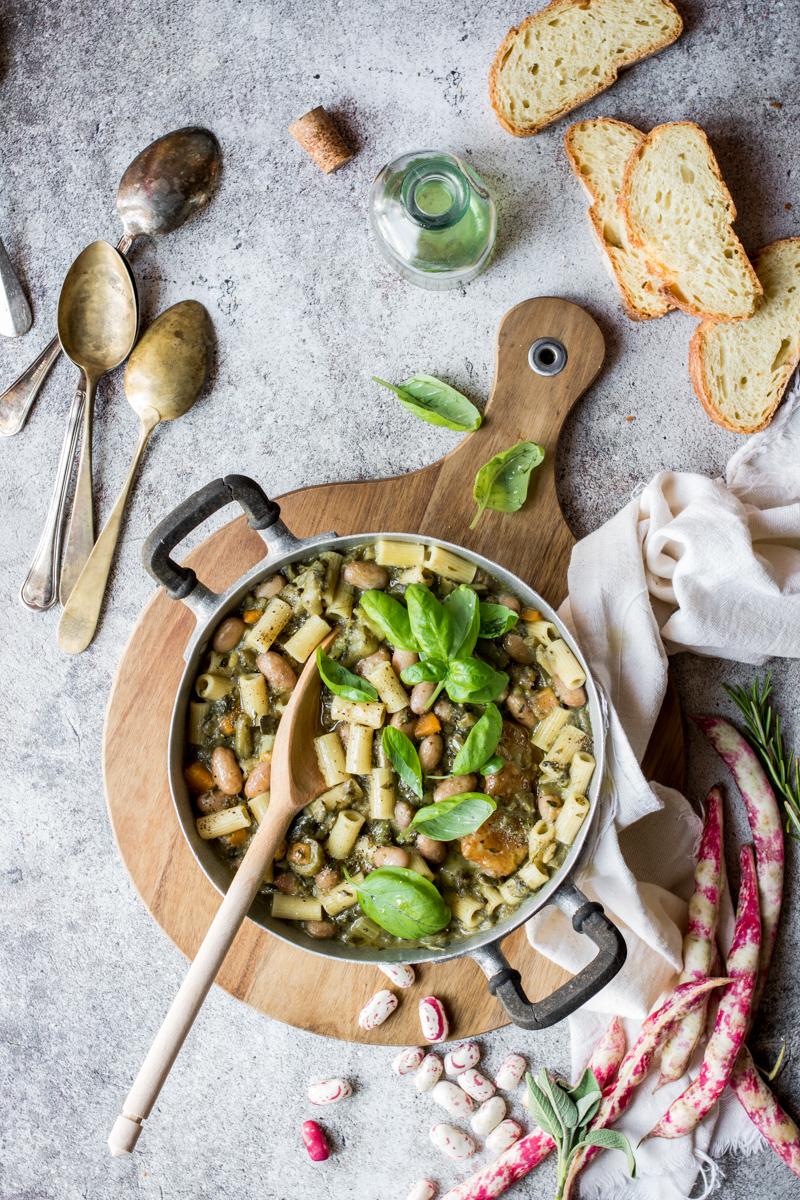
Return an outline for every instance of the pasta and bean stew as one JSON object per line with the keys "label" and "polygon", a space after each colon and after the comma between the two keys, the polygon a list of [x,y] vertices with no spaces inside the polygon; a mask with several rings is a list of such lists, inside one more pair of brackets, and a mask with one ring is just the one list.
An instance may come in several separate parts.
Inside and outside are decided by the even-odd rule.
{"label": "pasta and bean stew", "polygon": [[[342,554],[329,550],[288,566],[256,587],[215,630],[189,705],[185,776],[197,813],[197,828],[235,871],[269,805],[271,753],[278,725],[303,664],[316,653],[322,681],[322,729],[313,746],[327,789],[295,818],[261,888],[275,918],[300,923],[308,936],[374,949],[421,946],[439,950],[505,920],[558,871],[590,809],[587,793],[595,767],[584,671],[554,624],[521,603],[493,577],[442,547],[380,539]],[[320,645],[332,630],[338,634],[325,654]]]}

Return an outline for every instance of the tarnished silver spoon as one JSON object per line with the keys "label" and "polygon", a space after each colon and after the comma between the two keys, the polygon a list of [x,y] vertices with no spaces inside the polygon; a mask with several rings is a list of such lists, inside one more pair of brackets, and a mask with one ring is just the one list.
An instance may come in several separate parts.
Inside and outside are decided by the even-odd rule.
{"label": "tarnished silver spoon", "polygon": [[[125,256],[140,235],[161,236],[178,228],[206,203],[214,187],[221,164],[221,152],[216,137],[208,130],[197,127],[187,127],[170,133],[154,141],[134,159],[123,174],[117,194],[117,207],[125,230],[116,248]],[[0,397],[0,434],[10,436],[20,431],[45,379],[61,353],[59,338],[55,337],[29,367]]]}

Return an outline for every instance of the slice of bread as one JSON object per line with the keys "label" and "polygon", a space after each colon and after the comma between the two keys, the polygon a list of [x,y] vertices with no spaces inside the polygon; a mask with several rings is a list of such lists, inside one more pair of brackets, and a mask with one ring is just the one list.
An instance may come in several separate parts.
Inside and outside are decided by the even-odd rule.
{"label": "slice of bread", "polygon": [[643,251],[652,270],[664,276],[663,293],[678,307],[693,316],[732,320],[748,318],[755,312],[762,289],[751,264],[731,226],[737,213],[704,132],[694,123],[679,122],[655,127],[632,155],[626,167],[619,203],[631,243]]}
{"label": "slice of bread", "polygon": [[614,83],[619,69],[658,51],[673,42],[682,32],[682,20],[670,0],[554,0],[543,10],[525,19],[518,28],[511,29],[498,50],[490,71],[490,101],[502,126],[516,137],[530,136]]}
{"label": "slice of bread", "polygon": [[661,291],[663,279],[649,269],[644,252],[631,245],[617,201],[622,185],[625,167],[632,154],[645,139],[645,134],[630,125],[608,118],[599,119],[572,124],[565,135],[565,149],[574,173],[584,186],[592,202],[587,212],[587,220],[619,288],[626,313],[633,321],[661,317],[673,307]]}
{"label": "slice of bread", "polygon": [[731,431],[747,434],[761,430],[769,424],[792,374],[800,359],[800,237],[775,242],[761,250],[754,260],[754,268],[763,287],[763,300],[757,313],[748,321],[733,323],[706,319],[697,328],[690,346],[689,370],[694,388],[711,419]]}

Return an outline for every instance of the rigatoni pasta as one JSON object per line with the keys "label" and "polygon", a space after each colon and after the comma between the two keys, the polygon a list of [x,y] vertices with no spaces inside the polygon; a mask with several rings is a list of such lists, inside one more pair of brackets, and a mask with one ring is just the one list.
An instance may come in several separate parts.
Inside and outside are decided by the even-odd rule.
{"label": "rigatoni pasta", "polygon": [[328,733],[314,739],[314,746],[320,771],[328,788],[334,787],[348,778],[345,755],[341,740],[336,733]]}

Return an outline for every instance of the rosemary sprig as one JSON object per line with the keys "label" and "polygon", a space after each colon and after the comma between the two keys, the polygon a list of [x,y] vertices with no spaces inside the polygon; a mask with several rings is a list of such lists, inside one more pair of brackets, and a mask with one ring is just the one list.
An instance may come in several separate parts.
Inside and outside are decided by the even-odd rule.
{"label": "rosemary sprig", "polygon": [[747,731],[746,737],[753,747],[773,787],[783,801],[787,819],[786,830],[793,839],[800,842],[800,763],[794,749],[787,756],[783,745],[779,716],[774,713],[769,697],[772,690],[770,671],[762,685],[757,678],[750,690],[740,687],[733,688],[723,684],[725,690],[743,714]]}

